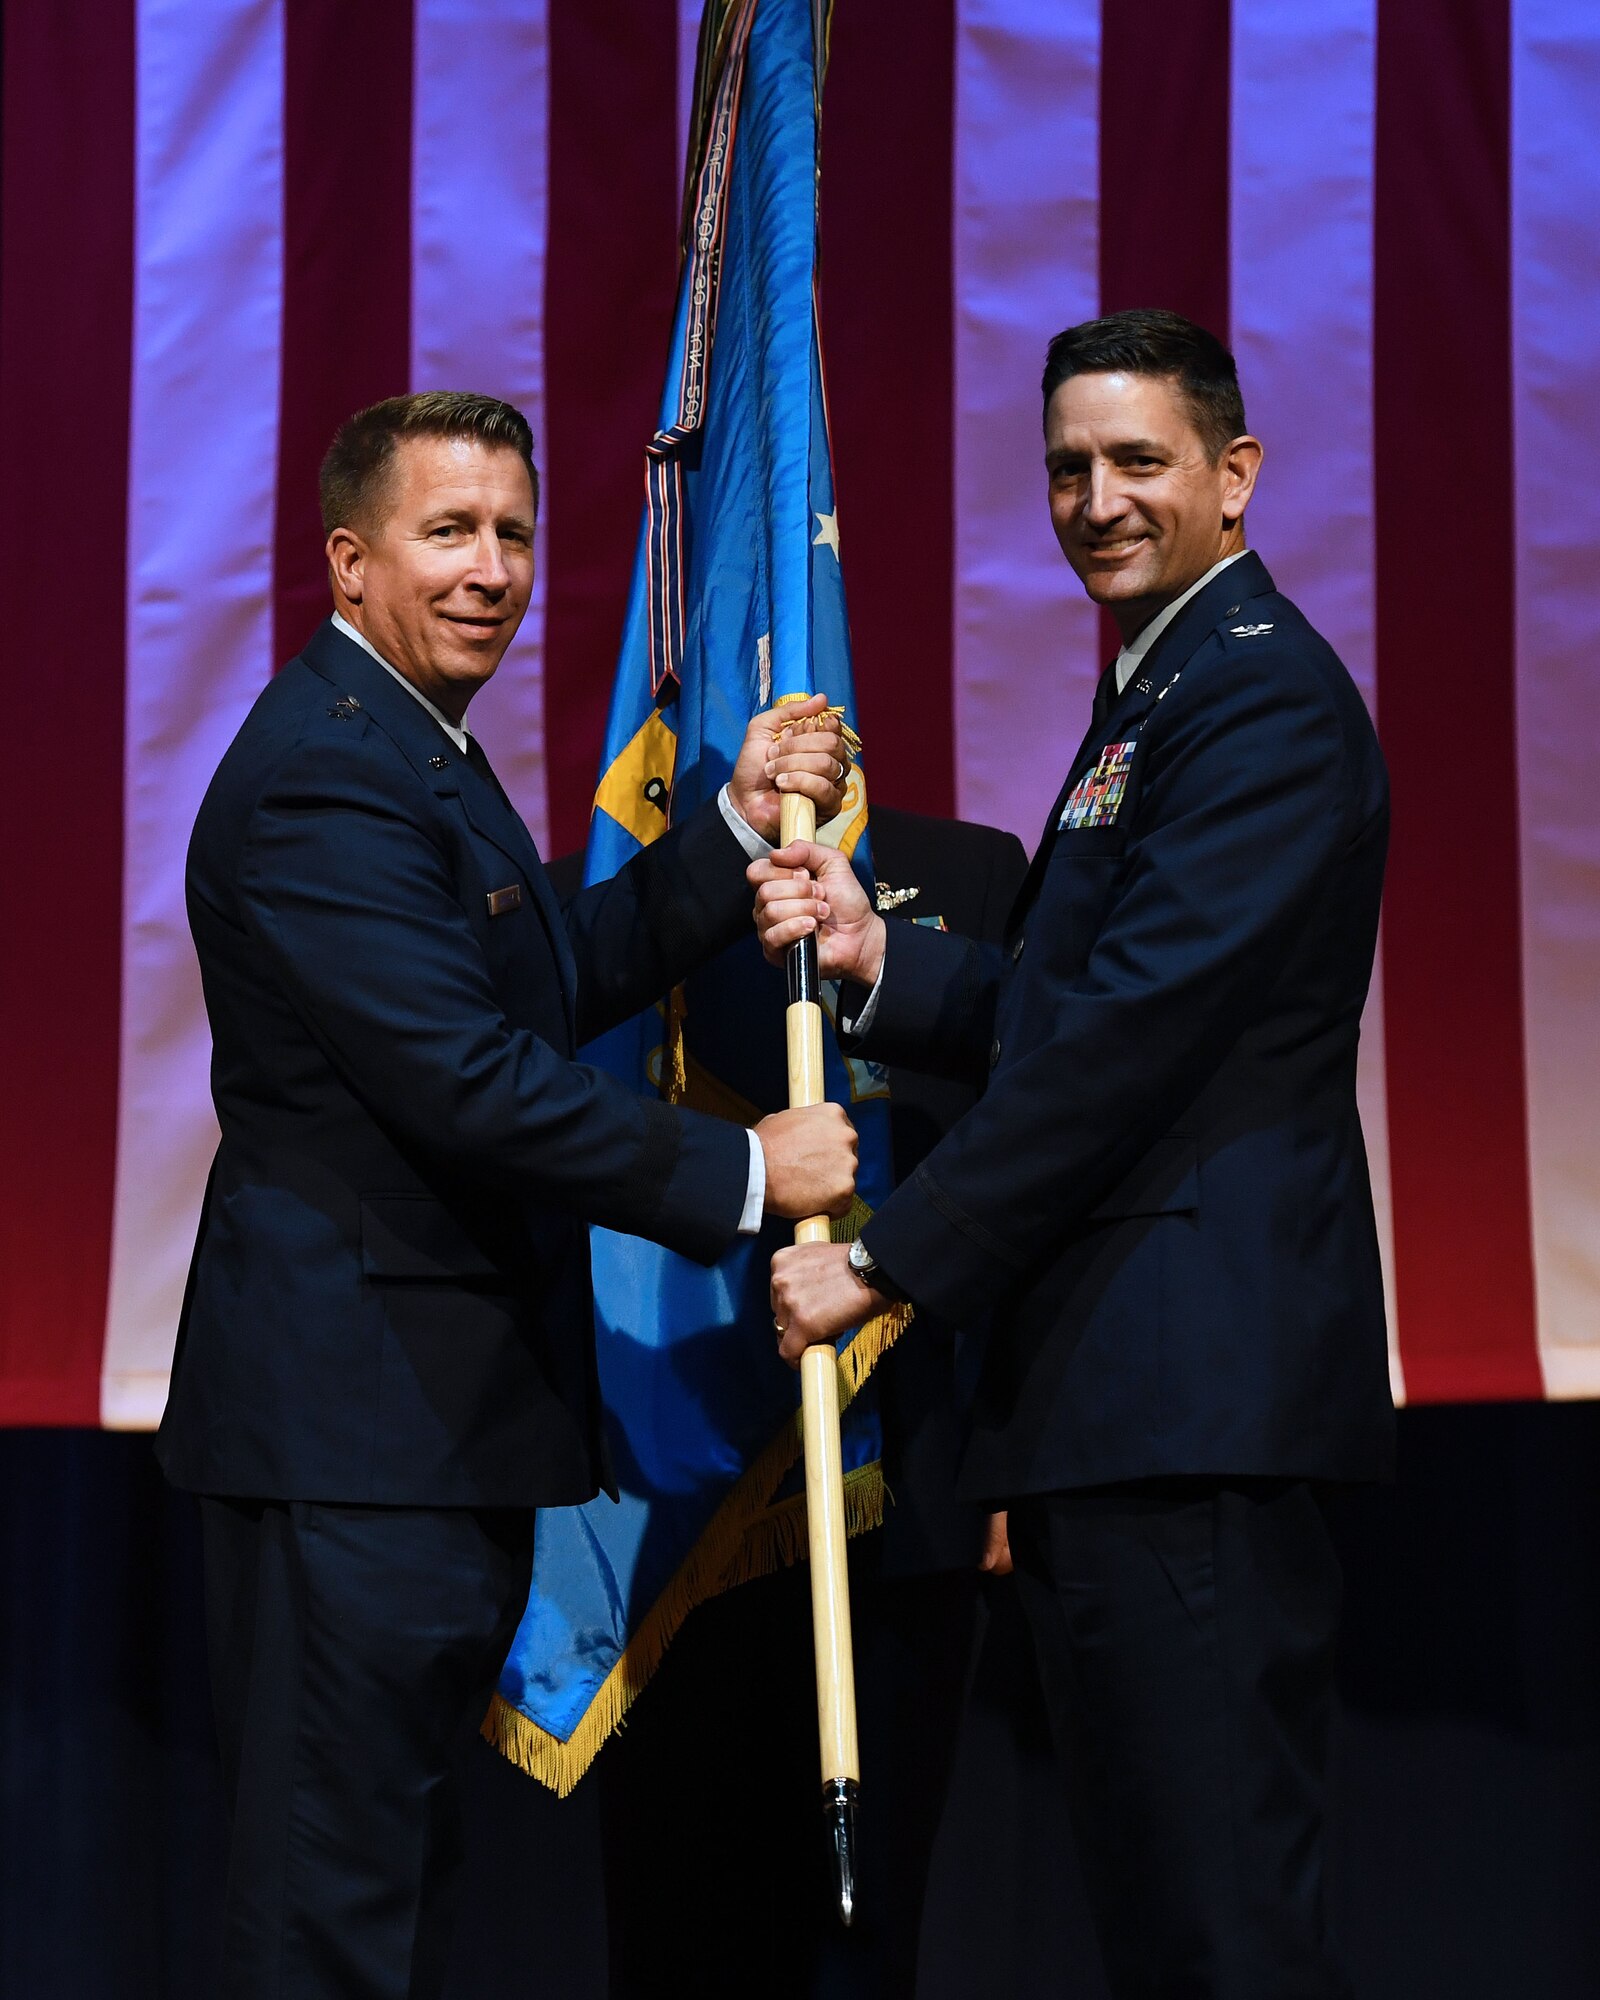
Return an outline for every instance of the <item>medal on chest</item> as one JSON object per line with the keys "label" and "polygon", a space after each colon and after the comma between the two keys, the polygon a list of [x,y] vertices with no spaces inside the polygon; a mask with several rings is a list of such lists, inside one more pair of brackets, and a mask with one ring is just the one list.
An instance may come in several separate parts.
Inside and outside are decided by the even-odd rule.
{"label": "medal on chest", "polygon": [[1125,798],[1131,762],[1139,739],[1134,738],[1106,745],[1092,770],[1079,780],[1068,797],[1057,824],[1057,831],[1104,827],[1114,823]]}

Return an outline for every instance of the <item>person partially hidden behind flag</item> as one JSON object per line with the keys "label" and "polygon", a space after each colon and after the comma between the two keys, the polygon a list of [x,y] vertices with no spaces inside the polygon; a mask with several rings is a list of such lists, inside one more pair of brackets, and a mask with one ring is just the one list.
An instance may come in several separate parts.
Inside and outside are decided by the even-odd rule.
{"label": "person partially hidden behind flag", "polygon": [[843,1214],[854,1192],[855,1134],[838,1106],[781,1113],[745,1129],[640,1097],[572,1057],[577,1045],[656,1000],[749,923],[745,867],[776,832],[782,791],[811,795],[823,819],[839,811],[850,757],[823,701],[755,718],[723,792],[562,913],[531,838],[464,722],[469,700],[497,669],[530,601],[537,494],[530,429],[518,410],[489,397],[436,393],[383,401],[342,426],[321,469],[334,614],[258,698],[210,784],[190,844],[186,890],[214,1044],[213,1085],[222,1138],[206,1194],[157,1453],[170,1481],[201,1495],[209,1648],[231,1830],[220,1991],[233,1999],[421,2000],[440,1991],[460,1838],[452,1764],[479,1724],[528,1592],[535,1508],[583,1502],[609,1481],[596,1402],[587,1224],[641,1234],[709,1263],[763,1215]]}
{"label": "person partially hidden behind flag", "polygon": [[1263,452],[1248,431],[1232,358],[1213,336],[1175,314],[1147,310],[1070,328],[1050,344],[1042,385],[1050,515],[1067,560],[1122,633],[1000,948],[878,918],[837,854],[800,844],[753,865],[758,926],[771,956],[812,925],[858,1045],[877,1059],[984,1078],[984,1094],[879,1208],[856,1245],[786,1247],[774,1259],[772,1305],[786,1359],[903,1297],[987,1338],[963,1490],[1009,1513],[1009,1545],[1045,1683],[1097,1931],[1117,2000],[1184,1994],[1227,2000],[1345,1995],[1322,1919],[1324,1769],[1341,1581],[1317,1486],[1387,1475],[1393,1448],[1382,1279],[1355,1089],[1358,1027],[1374,956],[1389,817],[1386,770],[1365,705],[1338,658],[1246,548],[1244,518]]}

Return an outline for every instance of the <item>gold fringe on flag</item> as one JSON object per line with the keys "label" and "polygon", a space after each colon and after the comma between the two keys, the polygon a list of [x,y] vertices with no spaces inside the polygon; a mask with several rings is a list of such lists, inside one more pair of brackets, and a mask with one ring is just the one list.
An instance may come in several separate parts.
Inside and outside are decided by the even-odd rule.
{"label": "gold fringe on flag", "polygon": [[[773,1507],[771,1498],[802,1453],[801,1415],[797,1407],[792,1419],[738,1480],[630,1640],[566,1741],[542,1729],[496,1693],[482,1727],[482,1736],[512,1762],[562,1797],[571,1793],[608,1737],[619,1727],[691,1610],[732,1585],[764,1575],[807,1554],[803,1492]],[[838,1361],[840,1404],[843,1411],[914,1315],[910,1304],[900,1304],[863,1325]],[[854,1536],[881,1524],[884,1498],[881,1464],[875,1461],[848,1474],[845,1480],[847,1532]],[[857,1196],[848,1215],[832,1223],[833,1241],[852,1241],[871,1213]]]}
{"label": "gold fringe on flag", "polygon": [[661,1036],[661,1094],[669,1104],[681,1104],[689,1094],[689,1053],[683,1042],[683,1017],[689,1012],[689,1003],[682,986],[675,986],[667,996],[667,1024]]}
{"label": "gold fringe on flag", "polygon": [[[753,1581],[808,1558],[809,1548],[805,1493],[798,1492],[777,1503],[753,1523],[722,1582],[724,1590]],[[880,1461],[873,1461],[844,1474],[843,1482],[847,1536],[852,1538],[882,1526],[886,1489]]]}

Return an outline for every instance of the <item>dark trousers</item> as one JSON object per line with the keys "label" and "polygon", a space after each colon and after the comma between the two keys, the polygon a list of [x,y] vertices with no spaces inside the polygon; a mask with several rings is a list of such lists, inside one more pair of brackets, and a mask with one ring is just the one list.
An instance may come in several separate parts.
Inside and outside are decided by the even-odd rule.
{"label": "dark trousers", "polygon": [[526,1598],[532,1552],[532,1512],[379,1508],[211,1499],[202,1500],[209,1653],[224,1782],[231,1818],[220,1995],[232,2000],[427,2000],[441,1991],[454,1885],[462,1847],[455,1769],[481,1718]]}
{"label": "dark trousers", "polygon": [[1322,1911],[1324,1773],[1342,1578],[1316,1495],[1304,1483],[1166,1481],[1030,1498],[1012,1505],[1009,1531],[1019,1588],[1036,1646],[1097,1933],[1116,2000],[1330,2000],[1349,1991],[1326,1950]]}

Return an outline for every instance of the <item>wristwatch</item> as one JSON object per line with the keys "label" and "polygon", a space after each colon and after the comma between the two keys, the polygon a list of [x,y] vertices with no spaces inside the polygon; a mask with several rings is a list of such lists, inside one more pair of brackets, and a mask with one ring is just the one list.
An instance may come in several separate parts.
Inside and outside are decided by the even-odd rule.
{"label": "wristwatch", "polygon": [[862,1240],[858,1237],[850,1242],[847,1257],[851,1271],[861,1281],[892,1301],[899,1302],[904,1296],[889,1277],[879,1266]]}

